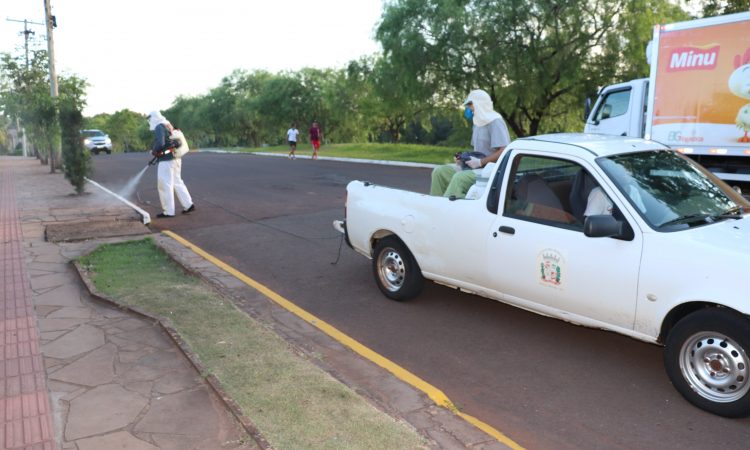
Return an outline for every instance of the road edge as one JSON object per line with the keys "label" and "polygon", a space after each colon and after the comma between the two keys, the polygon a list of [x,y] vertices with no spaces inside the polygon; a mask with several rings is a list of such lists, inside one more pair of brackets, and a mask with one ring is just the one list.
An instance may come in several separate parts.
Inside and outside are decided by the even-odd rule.
{"label": "road edge", "polygon": [[[447,412],[449,416],[457,419],[507,449],[524,450],[522,446],[497,429],[475,417],[460,411],[442,391],[405,369],[361,344],[278,294],[173,232],[168,230],[162,230],[161,234],[202,259],[207,261],[230,276],[257,292],[271,304],[288,312],[298,319],[310,325],[353,353],[357,357],[377,366],[386,371],[404,384],[426,396],[434,405]],[[193,270],[184,262],[174,257],[171,251],[156,240],[157,244],[162,248],[179,264],[208,282],[215,285],[216,281],[206,277],[198,271]],[[462,442],[469,449],[478,443],[469,444]],[[490,445],[482,448],[493,448]]]}

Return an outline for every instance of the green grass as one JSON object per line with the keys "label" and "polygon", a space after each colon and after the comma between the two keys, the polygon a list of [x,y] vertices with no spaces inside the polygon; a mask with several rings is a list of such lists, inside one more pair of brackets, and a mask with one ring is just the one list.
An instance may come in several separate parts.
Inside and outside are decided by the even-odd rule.
{"label": "green grass", "polygon": [[[382,144],[365,143],[361,144],[333,144],[320,146],[319,156],[341,157],[362,159],[441,164],[453,162],[453,154],[462,149],[450,147],[432,146],[409,144]],[[262,148],[242,148],[238,151],[247,152],[289,153],[289,146],[274,146]],[[301,155],[312,155],[312,149],[310,144],[299,144],[296,154]]]}
{"label": "green grass", "polygon": [[104,294],[168,319],[211,373],[217,377],[274,448],[280,449],[426,449],[426,442],[413,429],[383,413],[309,361],[295,354],[288,344],[265,325],[253,319],[197,279],[188,275],[148,238],[140,241],[102,245],[92,253],[78,260],[88,270],[97,289]]}

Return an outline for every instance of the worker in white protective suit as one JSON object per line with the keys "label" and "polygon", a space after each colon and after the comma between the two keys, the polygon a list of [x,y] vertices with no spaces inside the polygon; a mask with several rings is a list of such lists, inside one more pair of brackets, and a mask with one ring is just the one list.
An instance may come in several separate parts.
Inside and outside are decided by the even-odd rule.
{"label": "worker in white protective suit", "polygon": [[465,118],[472,123],[472,135],[471,142],[474,152],[467,154],[465,160],[463,155],[456,154],[456,163],[437,167],[432,171],[430,194],[437,196],[464,198],[484,166],[497,161],[505,148],[510,142],[508,130],[504,120],[500,114],[494,111],[492,100],[489,94],[482,90],[472,90],[463,104]]}
{"label": "worker in white protective suit", "polygon": [[154,132],[154,139],[151,152],[157,161],[157,183],[162,212],[158,214],[156,218],[170,218],[175,216],[175,206],[174,195],[176,194],[179,201],[183,208],[182,214],[186,214],[195,211],[195,206],[188,190],[181,177],[181,158],[176,158],[174,152],[175,145],[170,139],[171,132],[174,128],[168,120],[158,111],[152,111],[148,116],[150,130]]}

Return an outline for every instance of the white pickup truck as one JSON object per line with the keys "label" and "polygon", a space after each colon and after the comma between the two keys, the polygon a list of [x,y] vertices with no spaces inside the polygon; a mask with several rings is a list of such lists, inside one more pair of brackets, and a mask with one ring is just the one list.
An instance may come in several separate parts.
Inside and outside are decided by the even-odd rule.
{"label": "white pickup truck", "polygon": [[[690,402],[713,413],[729,417],[750,416],[750,293],[745,289],[750,257],[750,204],[711,173],[684,156],[656,142],[635,138],[580,134],[559,134],[520,139],[508,146],[498,164],[484,169],[489,181],[476,199],[447,199],[355,181],[348,183],[345,220],[333,223],[354,250],[371,259],[375,281],[386,297],[403,301],[418,295],[426,279],[576,324],[608,330],[665,346],[665,367],[674,386]],[[587,211],[589,197],[598,197],[598,211]],[[610,201],[602,202],[602,192]]]}

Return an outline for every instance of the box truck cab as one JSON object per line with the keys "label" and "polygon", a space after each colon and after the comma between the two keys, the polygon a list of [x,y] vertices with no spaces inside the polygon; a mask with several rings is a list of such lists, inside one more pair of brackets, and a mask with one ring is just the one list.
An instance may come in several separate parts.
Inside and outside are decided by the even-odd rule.
{"label": "box truck cab", "polygon": [[750,12],[655,26],[653,39],[649,47],[650,76],[646,79],[639,79],[602,88],[592,109],[587,112],[585,132],[646,138],[661,142],[696,160],[733,186],[741,187],[746,194],[750,192],[750,60]]}

